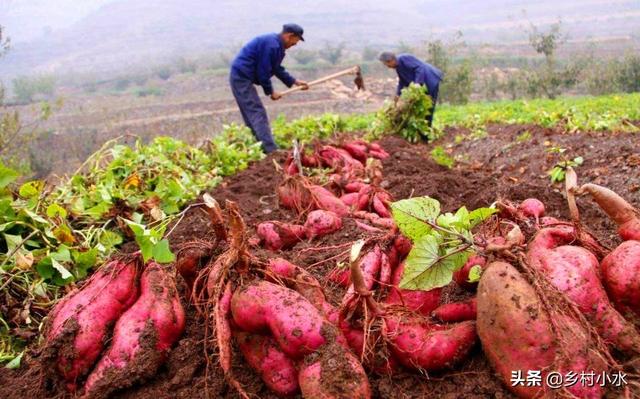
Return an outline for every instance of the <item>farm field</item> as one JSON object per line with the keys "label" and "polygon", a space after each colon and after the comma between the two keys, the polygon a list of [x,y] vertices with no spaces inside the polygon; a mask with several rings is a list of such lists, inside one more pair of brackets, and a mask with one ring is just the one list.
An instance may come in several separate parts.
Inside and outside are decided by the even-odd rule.
{"label": "farm field", "polygon": [[[263,157],[244,130],[232,125],[213,141],[212,147],[196,149],[169,139],[158,139],[149,145],[140,144],[131,152],[112,144],[91,157],[75,177],[51,190],[34,183],[6,189],[15,176],[3,169],[3,231],[12,238],[16,256],[0,258],[3,263],[2,294],[8,299],[2,310],[4,362],[24,352],[16,370],[0,369],[0,396],[9,398],[67,396],[60,382],[48,375],[37,343],[39,324],[57,300],[113,253],[148,249],[173,272],[173,252],[179,262],[182,248],[200,240],[216,243],[210,258],[215,259],[229,245],[216,241],[215,227],[202,205],[204,191],[221,203],[235,201],[251,238],[255,236],[259,223],[275,220],[288,223],[304,223],[304,216],[282,206],[276,190],[286,177],[283,168],[290,150]],[[335,104],[340,114],[274,121],[276,139],[285,149],[297,138],[311,147],[315,142],[340,143],[355,135],[375,138],[390,157],[382,160],[382,176],[378,184],[396,201],[427,196],[440,202],[442,212],[489,207],[497,201],[518,203],[530,197],[544,202],[547,215],[563,220],[571,219],[563,183],[567,166],[574,166],[580,184],[589,182],[611,188],[638,209],[640,205],[640,96],[628,95],[472,104],[439,108],[436,117],[436,140],[428,144],[410,144],[415,136],[380,132],[380,102],[363,103],[360,115],[338,100]],[[113,398],[240,397],[230,385],[213,352],[208,321],[199,314],[183,277],[178,276],[176,289],[186,312],[186,327],[162,366],[146,381],[125,381]],[[424,374],[406,367],[387,377],[367,371],[372,398],[461,397],[468,398],[515,397],[496,374],[483,349],[487,345],[476,342],[452,370],[440,370]],[[350,213],[342,218],[342,229],[311,240],[302,240],[289,249],[274,252],[248,238],[248,250],[260,265],[277,255],[305,269],[319,281],[330,304],[338,307],[346,290],[327,277],[339,262],[348,263],[350,246],[360,239],[374,240],[384,235],[386,228],[362,229],[363,220]],[[582,225],[609,251],[621,243],[615,224],[589,197],[578,198]],[[276,397],[245,362],[236,345],[232,346],[232,373],[249,395],[262,398]],[[444,287],[438,301],[440,305],[468,299],[475,294],[452,281]],[[538,227],[530,220],[520,223],[528,242]],[[608,389],[605,396],[613,398],[630,394],[621,389]],[[312,177],[327,185],[328,173],[310,171]],[[486,253],[490,260],[513,260],[503,253]],[[110,198],[97,198],[105,186],[112,192]],[[388,287],[381,285],[375,293],[381,301]],[[626,362],[629,356],[614,352],[616,362]],[[24,310],[33,322],[24,322]],[[527,251],[522,244],[513,251]],[[341,195],[336,186],[326,185]],[[81,254],[92,253],[91,260]]]}

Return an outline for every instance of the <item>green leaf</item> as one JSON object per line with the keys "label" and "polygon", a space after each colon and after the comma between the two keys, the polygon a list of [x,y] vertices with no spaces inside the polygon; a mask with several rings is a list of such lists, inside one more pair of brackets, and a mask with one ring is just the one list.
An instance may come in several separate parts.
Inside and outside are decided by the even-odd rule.
{"label": "green leaf", "polygon": [[148,236],[140,236],[136,235],[135,239],[141,251],[143,258],[144,262],[146,262],[153,257],[153,252],[155,244],[152,242],[152,238]]}
{"label": "green leaf", "polygon": [[393,218],[402,234],[409,238],[414,242],[429,233],[433,229],[424,221],[434,222],[440,212],[440,205],[438,201],[429,197],[417,197],[398,201],[391,204]]}
{"label": "green leaf", "polygon": [[53,218],[59,216],[62,218],[66,218],[67,217],[67,213],[66,209],[55,203],[50,205],[47,208],[46,213],[48,217]]}
{"label": "green leaf", "polygon": [[153,248],[153,258],[156,262],[161,263],[170,263],[175,260],[175,256],[171,251],[169,246],[169,242],[167,239],[163,239],[156,244]]}
{"label": "green leaf", "polygon": [[20,367],[22,358],[24,354],[24,352],[21,352],[21,353],[9,362],[6,364],[5,368],[10,369],[16,369]]}
{"label": "green leaf", "polygon": [[93,248],[85,252],[75,251],[73,253],[73,257],[75,265],[74,271],[77,279],[80,279],[86,276],[89,269],[96,265],[97,261],[98,250],[95,248]]}
{"label": "green leaf", "polygon": [[480,279],[483,271],[482,266],[478,265],[473,265],[469,271],[468,278],[468,282],[473,283],[478,282]]}
{"label": "green leaf", "polygon": [[7,252],[10,252],[14,250],[21,243],[23,239],[22,237],[18,235],[8,234],[4,233],[3,236],[5,240],[7,248]]}
{"label": "green leaf", "polygon": [[62,279],[66,281],[69,280],[73,279],[73,275],[60,263],[55,259],[52,257],[51,259],[52,267],[59,272]]}
{"label": "green leaf", "polygon": [[573,161],[575,165],[575,166],[579,166],[583,164],[584,162],[584,158],[581,156],[579,156],[575,158],[574,157]]}
{"label": "green leaf", "polygon": [[470,250],[454,253],[458,248],[450,248],[442,256],[440,251],[441,239],[436,235],[428,235],[415,242],[413,247],[405,263],[405,269],[399,286],[404,289],[415,290],[422,290],[427,291],[436,288],[445,286],[451,282],[454,272],[463,266],[466,261],[471,254]]}
{"label": "green leaf", "polygon": [[110,249],[122,244],[123,240],[122,236],[116,232],[111,230],[106,230],[101,233],[99,239],[99,243],[103,245],[105,248]]}
{"label": "green leaf", "polygon": [[478,208],[474,210],[469,213],[470,227],[468,228],[473,228],[488,219],[494,214],[498,213],[500,211],[495,208],[489,208],[485,207],[483,208]]}
{"label": "green leaf", "polygon": [[5,166],[1,161],[0,163],[0,188],[4,188],[16,180],[20,175],[18,172]]}
{"label": "green leaf", "polygon": [[19,189],[19,195],[24,198],[30,198],[34,197],[39,196],[44,188],[45,182],[36,180],[34,181],[30,181],[22,185]]}

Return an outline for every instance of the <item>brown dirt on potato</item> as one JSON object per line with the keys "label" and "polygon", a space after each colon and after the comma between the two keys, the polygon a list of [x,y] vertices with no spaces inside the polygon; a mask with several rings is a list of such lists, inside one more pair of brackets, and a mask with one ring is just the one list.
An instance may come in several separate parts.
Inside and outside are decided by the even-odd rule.
{"label": "brown dirt on potato", "polygon": [[[640,154],[640,136],[631,134],[593,133],[568,134],[535,126],[514,126],[495,125],[487,127],[487,136],[477,140],[465,139],[456,143],[455,137],[470,134],[466,129],[448,129],[446,138],[436,143],[459,160],[451,170],[435,164],[429,154],[434,145],[409,145],[402,139],[391,137],[382,140],[383,146],[392,156],[383,162],[384,186],[397,199],[430,194],[441,202],[443,210],[452,211],[465,204],[470,209],[491,204],[499,197],[517,201],[534,196],[545,203],[549,215],[564,218],[569,217],[561,185],[552,186],[546,173],[557,161],[557,156],[548,154],[545,150],[553,145],[567,148],[567,157],[583,156],[586,162],[577,168],[579,182],[592,182],[608,186],[640,208],[640,167],[635,161]],[[204,324],[191,306],[187,310],[187,329],[166,362],[151,380],[114,394],[114,398],[158,399],[171,398],[238,398],[237,394],[225,381],[215,355],[208,364],[204,352]],[[374,398],[513,398],[495,375],[480,347],[476,347],[470,357],[454,370],[426,375],[406,370],[390,377],[369,375]],[[210,193],[221,203],[226,199],[236,201],[252,233],[259,222],[270,220],[293,222],[298,219],[292,212],[278,208],[276,190],[281,178],[274,166],[274,161],[281,165],[286,155],[279,153],[251,165],[247,170],[227,179]],[[253,247],[252,253],[261,258],[281,256],[307,269],[322,282],[326,282],[325,275],[340,260],[346,259],[350,243],[366,235],[351,219],[345,219],[344,227],[338,232],[311,242],[300,242],[291,250],[277,254]],[[72,397],[59,390],[40,384],[36,375],[38,355],[33,349],[24,357],[22,369],[15,371],[0,368],[0,398]],[[170,236],[173,249],[189,241],[214,237],[210,222],[202,208],[191,208]],[[615,227],[590,199],[580,198],[578,202],[584,223],[606,244],[615,245],[618,241]],[[275,398],[243,360],[239,352],[234,351],[233,370],[235,376],[251,395],[258,398]],[[443,304],[465,298],[470,294],[451,286],[444,289]],[[327,299],[338,305],[345,290],[326,283]],[[528,131],[532,138],[519,142],[515,139]],[[180,291],[184,298],[185,288],[182,284]]]}

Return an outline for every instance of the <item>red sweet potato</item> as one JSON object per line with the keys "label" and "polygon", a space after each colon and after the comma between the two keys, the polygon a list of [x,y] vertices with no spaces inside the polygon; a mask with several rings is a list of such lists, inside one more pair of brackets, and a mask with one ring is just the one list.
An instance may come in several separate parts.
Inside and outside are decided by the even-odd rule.
{"label": "red sweet potato", "polygon": [[306,358],[300,368],[299,377],[299,384],[304,398],[323,399],[370,399],[371,391],[366,373],[359,361],[352,353],[335,342],[324,346],[314,354]]}
{"label": "red sweet potato", "polygon": [[265,281],[251,283],[236,290],[233,295],[231,303],[231,313],[236,324],[241,330],[254,333],[262,333],[270,331],[285,354],[294,359],[300,359],[314,352],[327,342],[325,336],[326,330],[333,327],[310,302],[294,290]]}
{"label": "red sweet potato", "polygon": [[102,351],[110,329],[123,312],[133,304],[138,296],[138,270],[135,262],[112,261],[96,271],[82,288],[67,295],[54,309],[50,315],[50,326],[46,333],[45,347],[43,352],[45,361],[55,362],[55,366],[64,378],[69,389],[74,390],[77,379],[87,374]]}
{"label": "red sweet potato", "polygon": [[603,282],[608,294],[617,310],[628,320],[630,320],[638,327],[640,327],[640,241],[632,240],[624,242],[603,259],[601,266],[603,277]]}
{"label": "red sweet potato", "polygon": [[337,267],[332,269],[330,273],[326,276],[329,280],[345,288],[347,288],[351,284],[350,273],[350,269],[345,267]]}
{"label": "red sweet potato", "polygon": [[299,293],[320,311],[330,322],[339,327],[351,348],[358,354],[362,353],[364,339],[362,330],[352,328],[350,324],[344,320],[341,320],[339,310],[337,309],[327,301],[323,290],[319,282],[307,271],[281,258],[269,260],[267,270],[274,275],[283,278],[287,286],[293,289]]}
{"label": "red sweet potato", "polygon": [[536,219],[536,220],[543,216],[545,212],[545,207],[543,203],[539,200],[535,198],[530,198],[525,200],[519,204],[518,209],[524,215],[528,217],[532,217]]}
{"label": "red sweet potato", "polygon": [[351,156],[364,164],[366,163],[367,155],[368,150],[366,144],[355,142],[347,142],[342,145],[342,148],[348,152]]}
{"label": "red sweet potato", "polygon": [[471,320],[476,320],[477,314],[477,305],[476,298],[474,297],[468,300],[441,305],[432,312],[432,316],[440,321],[450,323]]}
{"label": "red sweet potato", "polygon": [[[551,390],[546,384],[546,376],[549,371],[567,372],[572,371],[577,373],[593,371],[597,373],[605,370],[604,364],[588,350],[588,333],[577,323],[566,320],[568,328],[559,329],[556,336],[551,323],[550,317],[566,317],[562,315],[549,315],[534,289],[514,267],[509,264],[501,262],[494,262],[487,267],[479,283],[477,302],[477,330],[485,354],[505,385],[520,398],[536,398],[551,394]],[[542,387],[511,384],[512,372],[520,371],[524,373],[530,370],[540,370],[542,374]],[[603,389],[597,384],[592,387],[581,385],[580,380],[568,391],[580,398],[601,398]],[[563,361],[555,361],[561,345],[570,358]]]}
{"label": "red sweet potato", "polygon": [[468,290],[473,290],[477,286],[477,282],[473,283],[469,282],[469,274],[471,270],[474,266],[478,266],[483,267],[486,265],[486,258],[482,256],[478,255],[471,255],[463,267],[454,273],[453,276],[454,281],[460,286]]}
{"label": "red sweet potato", "polygon": [[267,248],[274,251],[281,250],[286,250],[291,248],[306,237],[306,230],[304,226],[284,223],[275,221],[266,222],[260,223],[257,228],[257,233],[262,244]]}
{"label": "red sweet potato", "polygon": [[449,326],[444,326],[430,323],[427,319],[417,315],[413,316],[397,315],[385,315],[385,321],[388,331],[387,338],[391,345],[391,349],[394,356],[400,363],[407,367],[428,371],[433,371],[451,367],[467,356],[477,341],[475,322],[467,321]]}
{"label": "red sweet potato", "polygon": [[385,218],[389,218],[392,216],[389,207],[389,203],[387,199],[388,195],[385,195],[386,193],[379,192],[374,195],[373,200],[373,209],[380,217]]}
{"label": "red sweet potato", "polygon": [[438,306],[440,299],[442,289],[438,288],[428,291],[417,291],[398,288],[404,269],[404,263],[401,263],[394,271],[392,282],[393,286],[384,302],[389,305],[401,305],[415,312],[428,316]]}
{"label": "red sweet potato", "polygon": [[389,258],[387,254],[383,252],[381,255],[380,272],[379,284],[384,287],[384,286],[390,285],[393,271],[393,267]]}
{"label": "red sweet potato", "polygon": [[351,181],[344,186],[344,191],[348,193],[359,193],[363,188],[368,186],[369,185],[365,183],[360,181]]}
{"label": "red sweet potato", "polygon": [[639,211],[617,194],[608,188],[593,184],[586,184],[575,190],[578,194],[582,194],[586,193],[590,194],[600,207],[606,212],[608,216],[618,224],[618,232],[623,240],[640,240],[640,216]]}
{"label": "red sweet potato", "polygon": [[333,212],[342,217],[348,216],[350,212],[349,207],[346,205],[337,197],[330,191],[321,186],[313,185],[309,187],[317,206],[317,208]]}
{"label": "red sweet potato", "polygon": [[139,299],[117,320],[111,345],[89,376],[85,385],[85,393],[87,397],[105,397],[115,390],[127,387],[139,380],[153,376],[166,357],[167,353],[183,332],[185,325],[185,313],[180,301],[175,282],[175,275],[156,263],[149,263],[142,274],[141,281],[141,293]]}
{"label": "red sweet potato", "polygon": [[359,194],[357,192],[355,193],[348,193],[340,197],[340,199],[343,203],[349,207],[352,207],[356,205],[359,198]]}
{"label": "red sweet potato", "polygon": [[238,344],[240,350],[248,364],[258,373],[267,387],[277,394],[283,396],[289,396],[299,392],[298,375],[294,362],[284,353],[280,349],[275,341],[272,337],[242,332],[234,332],[234,336]]}
{"label": "red sweet potato", "polygon": [[304,225],[305,235],[308,239],[312,239],[336,232],[342,228],[342,220],[338,215],[333,212],[324,210],[316,210],[309,213],[306,221]]}
{"label": "red sweet potato", "polygon": [[576,239],[573,228],[561,226],[541,229],[528,246],[527,259],[530,265],[545,275],[552,284],[578,306],[585,315],[594,325],[606,342],[625,352],[640,353],[640,336],[631,324],[626,321],[615,309],[610,302],[600,279],[598,260],[592,253],[581,247],[566,245]]}

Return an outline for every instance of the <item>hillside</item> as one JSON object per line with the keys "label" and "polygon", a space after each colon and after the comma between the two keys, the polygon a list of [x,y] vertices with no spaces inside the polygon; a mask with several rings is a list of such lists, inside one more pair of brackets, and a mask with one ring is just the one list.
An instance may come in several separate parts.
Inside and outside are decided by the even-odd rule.
{"label": "hillside", "polygon": [[[276,30],[284,21],[296,21],[306,27],[307,47],[320,47],[328,40],[340,40],[355,48],[368,44],[395,45],[401,40],[410,43],[436,37],[447,37],[460,30],[468,42],[512,42],[524,39],[523,32],[530,21],[541,26],[562,19],[571,38],[578,40],[608,37],[627,37],[640,34],[640,6],[637,1],[622,0],[612,1],[595,0],[558,2],[545,0],[534,3],[514,0],[493,0],[482,2],[466,0],[410,0],[399,3],[333,0],[322,2],[304,0],[291,4],[269,0],[259,2],[220,0],[214,2],[203,0],[168,0],[158,1],[96,0],[77,9],[67,26],[61,19],[62,9],[73,7],[72,2],[66,1],[54,6],[42,4],[36,9],[27,2],[14,0],[0,7],[0,23],[7,26],[8,34],[13,36],[13,50],[0,66],[0,75],[6,77],[31,71],[76,71],[120,69],[124,66],[145,63],[152,59],[204,53],[235,46],[256,34]],[[51,21],[47,22],[46,16],[50,10]],[[30,40],[22,40],[20,33]]]}

